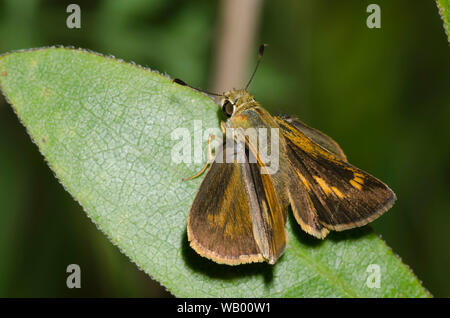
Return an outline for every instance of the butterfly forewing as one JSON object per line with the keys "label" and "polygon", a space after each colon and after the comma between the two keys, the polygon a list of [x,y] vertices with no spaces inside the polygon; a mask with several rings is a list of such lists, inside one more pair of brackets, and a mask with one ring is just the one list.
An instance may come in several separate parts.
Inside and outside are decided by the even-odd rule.
{"label": "butterfly forewing", "polygon": [[[248,163],[248,155],[244,163],[230,162],[232,163],[214,161],[208,171],[190,210],[188,220],[188,238],[193,248],[201,255],[220,263],[233,265],[245,263],[266,261],[273,264],[284,251],[287,237],[284,228],[286,219],[281,210],[281,206],[269,176],[260,174],[260,166],[256,163]],[[216,158],[226,158],[219,149]]]}
{"label": "butterfly forewing", "polygon": [[346,156],[341,148],[338,143],[328,136],[322,132],[311,127],[310,127],[298,119],[287,115],[282,115],[280,116],[274,116],[274,117],[278,124],[284,125],[288,124],[294,127],[298,131],[299,131],[307,137],[312,141],[317,144],[329,151],[337,157],[343,161],[347,161]]}
{"label": "butterfly forewing", "polygon": [[295,176],[296,180],[290,182],[288,190],[292,207],[297,220],[305,231],[317,237],[323,238],[327,233],[326,229],[339,231],[364,225],[375,219],[392,206],[396,196],[391,189],[378,179],[346,162],[334,145],[331,150],[332,139],[328,137],[330,141],[325,141],[319,146],[304,134],[302,130],[286,121],[279,125],[286,140],[286,155],[290,164],[291,174]]}

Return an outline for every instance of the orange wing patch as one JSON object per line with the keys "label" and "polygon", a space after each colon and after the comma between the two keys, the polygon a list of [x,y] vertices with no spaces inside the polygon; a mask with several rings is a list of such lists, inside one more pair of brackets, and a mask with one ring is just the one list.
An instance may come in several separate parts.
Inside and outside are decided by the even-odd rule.
{"label": "orange wing patch", "polygon": [[364,175],[360,173],[354,172],[354,178],[349,181],[351,185],[355,188],[359,190],[362,190],[362,187],[364,183]]}

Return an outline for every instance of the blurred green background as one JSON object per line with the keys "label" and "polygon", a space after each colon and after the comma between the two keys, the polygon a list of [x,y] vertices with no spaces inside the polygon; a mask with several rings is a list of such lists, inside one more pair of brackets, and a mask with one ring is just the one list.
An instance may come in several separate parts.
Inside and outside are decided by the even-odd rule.
{"label": "blurred green background", "polygon": [[[450,65],[448,42],[434,1],[381,1],[283,0],[264,2],[254,42],[255,53],[259,43],[270,43],[250,90],[269,112],[294,114],[310,125],[323,131],[338,141],[352,163],[385,181],[397,194],[398,200],[393,209],[373,223],[373,227],[423,282],[434,296],[450,297],[450,195],[450,134],[447,121],[450,117]],[[150,279],[113,246],[57,181],[4,98],[0,98],[0,297],[61,297],[99,296],[112,297],[169,296],[163,287]],[[81,7],[81,29],[68,29],[66,8],[72,1],[0,0],[0,52],[59,44],[85,48],[137,63],[182,79],[194,86],[207,89],[211,86],[214,48],[218,40],[218,23],[221,7],[217,1],[134,0],[122,1],[76,1]],[[82,271],[82,289],[66,288],[66,266],[72,263],[80,264]],[[371,2],[381,6],[381,29],[368,29],[366,7]]]}

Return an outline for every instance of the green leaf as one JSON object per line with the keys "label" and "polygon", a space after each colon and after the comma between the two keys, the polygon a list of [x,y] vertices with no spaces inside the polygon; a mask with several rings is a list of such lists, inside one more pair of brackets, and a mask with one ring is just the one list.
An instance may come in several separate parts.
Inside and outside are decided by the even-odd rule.
{"label": "green leaf", "polygon": [[450,41],[450,0],[436,0],[438,8],[439,8],[439,12],[444,23],[444,28],[448,38],[449,43]]}
{"label": "green leaf", "polygon": [[[285,254],[274,266],[266,264],[251,264],[232,267],[214,263],[197,255],[188,245],[186,231],[187,214],[201,180],[183,182],[182,178],[192,176],[203,164],[174,164],[171,159],[172,148],[180,140],[172,140],[171,133],[175,128],[186,127],[193,133],[193,120],[202,120],[203,128],[219,126],[218,108],[212,100],[191,89],[172,83],[170,79],[150,70],[83,50],[48,48],[7,54],[0,58],[0,84],[3,92],[59,180],[84,209],[97,226],[138,266],[169,289],[175,296],[198,297],[208,296],[229,297],[423,297],[430,296],[412,273],[375,233],[368,228],[331,234],[325,241],[313,239],[299,229],[291,214],[287,226],[290,238]],[[372,263],[380,268],[380,288],[369,288],[368,282]]]}

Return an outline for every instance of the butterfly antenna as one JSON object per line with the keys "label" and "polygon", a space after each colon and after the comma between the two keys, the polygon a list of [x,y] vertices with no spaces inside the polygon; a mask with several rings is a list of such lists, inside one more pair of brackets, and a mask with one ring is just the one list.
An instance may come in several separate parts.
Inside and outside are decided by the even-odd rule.
{"label": "butterfly antenna", "polygon": [[261,60],[263,56],[264,50],[265,47],[269,45],[267,44],[261,44],[258,51],[257,63],[253,72],[246,86],[245,85],[245,90],[247,90],[249,86],[252,81],[255,74],[257,70]]}
{"label": "butterfly antenna", "polygon": [[222,96],[221,94],[213,93],[207,91],[201,90],[190,85],[181,80],[181,79],[176,78],[172,81],[180,85],[185,86],[186,86],[195,90],[199,92],[200,92],[211,95],[218,96]]}

